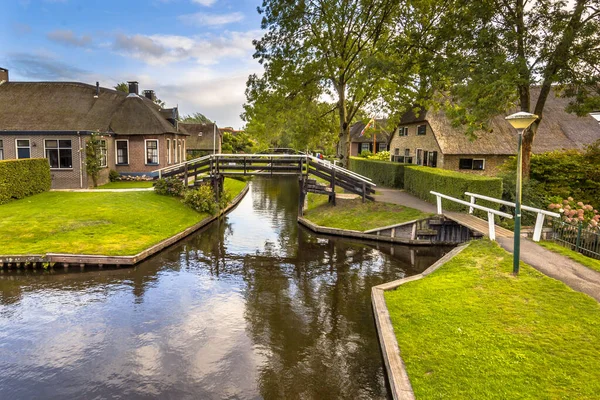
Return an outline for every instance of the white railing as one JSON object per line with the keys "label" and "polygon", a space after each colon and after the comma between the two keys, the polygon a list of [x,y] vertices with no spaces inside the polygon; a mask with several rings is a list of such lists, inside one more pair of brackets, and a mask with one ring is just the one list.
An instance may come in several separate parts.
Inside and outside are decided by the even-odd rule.
{"label": "white railing", "polygon": [[[533,236],[533,241],[538,242],[540,241],[544,222],[545,216],[550,216],[560,218],[560,214],[553,212],[532,207],[524,205],[521,205],[521,209],[527,211],[537,213]],[[470,196],[470,204],[475,204],[476,199],[484,200],[511,207],[516,207],[515,203],[482,195],[468,192],[465,192],[465,195]],[[471,215],[474,209],[470,205],[469,212]]]}
{"label": "white railing", "polygon": [[496,215],[511,219],[514,217],[509,214],[493,209],[472,203],[459,199],[446,195],[434,191],[430,191],[430,193],[436,196],[437,204],[437,212],[439,215],[443,215],[442,204],[442,199],[446,199],[457,203],[463,205],[487,212],[488,227],[490,240],[495,240],[495,230],[494,215]]}
{"label": "white railing", "polygon": [[356,173],[350,170],[332,163],[329,161],[320,159],[316,157],[310,155],[306,157],[308,157],[313,161],[332,169],[340,171],[372,186],[376,186],[376,184],[372,182],[372,179],[362,175]]}

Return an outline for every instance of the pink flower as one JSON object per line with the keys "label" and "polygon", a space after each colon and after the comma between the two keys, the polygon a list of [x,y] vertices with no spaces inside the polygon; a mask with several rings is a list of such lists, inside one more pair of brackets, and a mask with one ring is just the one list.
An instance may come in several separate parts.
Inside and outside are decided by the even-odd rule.
{"label": "pink flower", "polygon": [[566,218],[566,222],[569,223],[573,222],[572,221],[572,219],[570,218]]}
{"label": "pink flower", "polygon": [[569,203],[569,201],[567,200],[563,200],[563,204],[565,204],[565,205]]}
{"label": "pink flower", "polygon": [[555,205],[553,204],[551,204],[547,207],[552,210],[553,209],[555,208]]}
{"label": "pink flower", "polygon": [[567,199],[570,203],[571,202],[574,200],[572,197],[568,197]]}
{"label": "pink flower", "polygon": [[579,221],[584,221],[584,217],[582,216],[580,216],[578,217]]}
{"label": "pink flower", "polygon": [[584,207],[584,203],[582,202],[577,202],[577,205],[580,207]]}
{"label": "pink flower", "polygon": [[596,227],[598,226],[598,222],[596,220],[592,220],[591,219],[590,224],[592,227]]}

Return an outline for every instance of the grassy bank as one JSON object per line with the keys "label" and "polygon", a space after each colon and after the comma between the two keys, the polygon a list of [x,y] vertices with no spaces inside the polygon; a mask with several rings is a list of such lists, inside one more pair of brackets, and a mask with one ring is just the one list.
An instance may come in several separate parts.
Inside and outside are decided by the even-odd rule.
{"label": "grassy bank", "polygon": [[97,187],[97,189],[121,189],[144,188],[149,188],[153,187],[153,181],[117,181],[113,182],[110,182],[106,184]]}
{"label": "grassy bank", "polygon": [[[47,192],[16,201],[0,206],[0,254],[44,254],[49,252],[58,253],[120,255],[133,255],[157,243],[182,231],[210,215],[199,213],[186,206],[177,198],[161,196],[150,191],[117,193],[113,192],[84,193],[70,192]],[[235,196],[244,188],[245,182],[227,179],[224,186]]]}
{"label": "grassy bank", "polygon": [[308,199],[308,206],[304,216],[306,218],[317,225],[336,228],[363,231],[422,218],[424,218],[430,215],[408,207],[387,203],[366,201],[364,204],[361,199],[336,199],[337,205],[333,206],[329,204],[327,196],[313,194],[309,192]]}
{"label": "grassy bank", "polygon": [[407,283],[396,290],[384,293],[401,351],[417,399],[539,399],[597,399],[600,386],[600,305],[590,297],[572,290],[560,282],[545,276],[526,265],[522,265],[521,273],[516,279],[512,274],[512,256],[490,241],[477,241],[433,274],[421,280]]}
{"label": "grassy bank", "polygon": [[540,241],[539,244],[547,249],[570,258],[575,261],[587,267],[595,270],[600,272],[600,260],[593,259],[582,254],[564,247],[554,242],[550,241]]}

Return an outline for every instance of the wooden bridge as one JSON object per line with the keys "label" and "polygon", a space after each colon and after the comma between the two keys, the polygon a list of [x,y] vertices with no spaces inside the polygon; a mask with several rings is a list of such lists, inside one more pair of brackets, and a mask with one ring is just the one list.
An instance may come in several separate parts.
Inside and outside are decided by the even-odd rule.
{"label": "wooden bridge", "polygon": [[[363,200],[374,200],[375,186],[371,179],[329,162],[309,155],[301,154],[214,154],[198,158],[154,171],[155,178],[175,177],[182,180],[189,185],[197,185],[204,181],[209,180],[219,187],[219,182],[226,176],[298,176],[301,190],[301,203],[306,193],[311,192],[328,195],[331,202],[335,204],[335,187],[341,187],[346,191],[361,196]],[[321,181],[311,177],[319,177]]]}

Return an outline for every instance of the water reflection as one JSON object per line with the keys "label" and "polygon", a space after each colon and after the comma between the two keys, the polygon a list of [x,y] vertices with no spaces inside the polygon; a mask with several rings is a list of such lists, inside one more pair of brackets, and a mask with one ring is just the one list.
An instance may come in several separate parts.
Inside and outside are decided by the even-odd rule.
{"label": "water reflection", "polygon": [[384,245],[376,247],[359,242],[316,236],[298,227],[296,220],[297,183],[294,179],[254,180],[250,193],[228,217],[134,268],[78,272],[34,271],[0,274],[0,392],[3,398],[214,398],[319,398],[385,398],[387,394],[383,368],[370,306],[370,286],[423,270],[441,255],[441,250]]}

